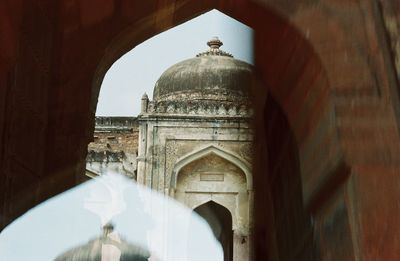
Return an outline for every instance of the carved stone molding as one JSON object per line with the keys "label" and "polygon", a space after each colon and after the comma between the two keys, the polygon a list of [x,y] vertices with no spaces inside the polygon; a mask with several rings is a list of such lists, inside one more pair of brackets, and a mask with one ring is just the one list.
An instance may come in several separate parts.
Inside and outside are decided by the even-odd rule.
{"label": "carved stone molding", "polygon": [[152,114],[187,115],[204,115],[227,116],[239,116],[248,117],[253,115],[253,111],[250,104],[238,104],[231,102],[207,101],[194,101],[190,102],[174,101],[163,101],[159,102],[153,101],[149,101],[147,109],[147,113]]}

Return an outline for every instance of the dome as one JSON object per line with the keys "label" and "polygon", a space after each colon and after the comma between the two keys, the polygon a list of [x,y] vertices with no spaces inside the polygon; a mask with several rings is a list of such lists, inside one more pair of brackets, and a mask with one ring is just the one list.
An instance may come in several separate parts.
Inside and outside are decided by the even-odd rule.
{"label": "dome", "polygon": [[219,49],[222,43],[218,38],[214,38],[207,43],[210,48],[208,51],[198,54],[195,58],[187,59],[172,66],[163,73],[158,80],[155,85],[153,100],[158,101],[180,100],[183,101],[207,100],[226,101],[244,101],[248,97],[246,89],[254,84],[254,78],[252,66],[245,62],[233,58],[231,54],[225,52]]}
{"label": "dome", "polygon": [[92,261],[102,260],[107,257],[110,258],[110,256],[120,256],[118,260],[123,261],[147,261],[150,255],[147,251],[137,246],[128,243],[124,241],[119,239],[118,236],[112,235],[111,234],[113,231],[113,226],[110,224],[108,224],[103,227],[103,235],[95,239],[90,241],[86,244],[72,249],[57,257],[54,261],[68,261],[72,260],[77,261]]}

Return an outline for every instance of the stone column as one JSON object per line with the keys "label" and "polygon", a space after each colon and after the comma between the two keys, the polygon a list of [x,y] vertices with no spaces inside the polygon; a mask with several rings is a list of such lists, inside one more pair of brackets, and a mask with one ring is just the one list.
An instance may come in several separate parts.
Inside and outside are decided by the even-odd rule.
{"label": "stone column", "polygon": [[254,260],[254,247],[253,243],[254,243],[253,239],[254,223],[254,190],[248,190],[248,199],[249,203],[248,216],[249,214],[248,221],[248,230],[247,234],[248,260]]}
{"label": "stone column", "polygon": [[147,137],[147,124],[139,119],[139,128],[138,147],[137,168],[137,183],[140,184],[145,185],[145,181],[146,161],[146,157]]}
{"label": "stone column", "polygon": [[147,112],[147,109],[149,101],[148,97],[146,93],[145,92],[141,99],[141,112],[142,114]]}
{"label": "stone column", "polygon": [[233,231],[233,261],[250,261],[251,247],[251,238],[248,232],[247,231],[243,231],[239,229],[237,229]]}
{"label": "stone column", "polygon": [[248,227],[251,232],[254,226],[254,190],[248,190],[248,200],[249,204],[248,215]]}

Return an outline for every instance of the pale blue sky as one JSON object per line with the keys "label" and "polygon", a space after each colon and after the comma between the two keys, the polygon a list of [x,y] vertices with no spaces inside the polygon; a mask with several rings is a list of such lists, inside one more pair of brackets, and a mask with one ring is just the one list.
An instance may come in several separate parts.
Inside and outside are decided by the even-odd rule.
{"label": "pale blue sky", "polygon": [[236,58],[245,61],[249,63],[253,63],[253,32],[251,28],[216,10],[213,10],[156,36],[137,46],[114,63],[105,76],[101,89],[96,114],[98,116],[136,116],[140,111],[140,101],[143,93],[147,93],[151,100],[155,83],[161,74],[168,68],[174,64],[183,60],[195,57],[195,55],[208,49],[206,42],[216,35],[225,44],[220,48],[232,54]]}
{"label": "pale blue sky", "polygon": [[[218,36],[225,44],[220,48],[232,54],[236,58],[253,64],[253,33],[250,28],[219,12],[214,10],[154,37],[138,46],[119,59],[109,70],[104,79],[101,90],[96,115],[101,116],[135,116],[139,113],[141,96],[146,91],[151,99],[153,88],[159,76],[170,66],[185,59],[195,57],[195,55],[208,49],[206,42],[214,36]],[[100,233],[101,221],[96,215],[85,208],[85,201],[90,195],[90,188],[94,183],[90,183],[78,187],[51,199],[31,210],[4,229],[0,235],[0,260],[15,261],[43,261],[52,260],[55,256],[72,247],[86,242]],[[135,203],[129,205],[129,201],[134,201],[134,194],[127,196],[127,208],[121,218],[113,219],[117,224],[116,228],[130,241],[138,240],[131,236],[137,234],[133,230],[140,229],[140,220],[131,217],[137,217],[137,212],[141,210],[135,207]],[[187,213],[177,205],[175,210],[181,213]],[[183,250],[178,245],[169,247],[177,247],[179,251]],[[181,234],[175,233],[170,236],[177,236]],[[203,243],[214,243],[209,240]],[[216,260],[211,258],[203,260]],[[178,238],[170,241],[175,242]],[[199,257],[204,253],[200,252]],[[131,188],[131,192],[136,190]]]}

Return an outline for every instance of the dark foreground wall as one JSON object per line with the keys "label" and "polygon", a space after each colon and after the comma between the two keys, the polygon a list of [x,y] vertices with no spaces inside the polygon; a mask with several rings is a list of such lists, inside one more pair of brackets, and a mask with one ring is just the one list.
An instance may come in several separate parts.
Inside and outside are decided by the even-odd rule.
{"label": "dark foreground wall", "polygon": [[[323,260],[395,260],[399,252],[400,238],[395,232],[400,218],[400,190],[399,87],[397,75],[400,7],[396,0],[387,1],[367,0],[307,0],[287,1],[275,0],[219,1],[175,0],[141,1],[119,0],[70,0],[58,1],[2,0],[0,8],[0,208],[2,228],[32,207],[46,199],[78,184],[84,171],[87,145],[93,137],[95,108],[102,78],[111,64],[128,50],[154,35],[211,9],[216,8],[253,28],[256,34],[255,45],[256,68],[260,81],[255,102],[257,117],[257,158],[255,180],[258,185],[255,197],[256,223],[256,259],[284,260],[308,251]],[[279,138],[286,147],[277,146],[270,140],[280,133],[271,129],[274,114],[266,111],[268,95],[272,96],[285,120],[285,130]],[[278,190],[272,191],[271,184],[277,184]],[[285,183],[285,175],[291,178]],[[286,244],[288,238],[294,239]]]}

